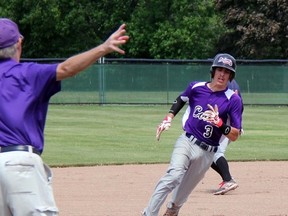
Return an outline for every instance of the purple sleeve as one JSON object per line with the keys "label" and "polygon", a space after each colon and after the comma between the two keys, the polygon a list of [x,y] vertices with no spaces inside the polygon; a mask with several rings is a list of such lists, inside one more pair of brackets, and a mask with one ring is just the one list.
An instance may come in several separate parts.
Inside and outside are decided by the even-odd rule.
{"label": "purple sleeve", "polygon": [[230,108],[229,106],[230,125],[233,127],[240,129],[242,129],[242,108],[243,106],[241,98],[236,94],[234,94],[231,99]]}
{"label": "purple sleeve", "polygon": [[187,102],[187,100],[183,100],[186,98],[192,95],[192,90],[195,85],[196,84],[199,82],[195,81],[190,83],[189,84],[185,90],[185,91],[180,94],[181,97],[183,101]]}
{"label": "purple sleeve", "polygon": [[43,99],[48,99],[56,93],[60,91],[61,89],[60,80],[58,83],[56,80],[56,73],[57,65],[59,64],[45,64],[27,63],[27,70],[24,71],[28,74],[25,75],[24,73],[24,77],[27,77],[27,79],[30,84],[30,86],[34,86],[35,94],[40,97],[43,97]]}

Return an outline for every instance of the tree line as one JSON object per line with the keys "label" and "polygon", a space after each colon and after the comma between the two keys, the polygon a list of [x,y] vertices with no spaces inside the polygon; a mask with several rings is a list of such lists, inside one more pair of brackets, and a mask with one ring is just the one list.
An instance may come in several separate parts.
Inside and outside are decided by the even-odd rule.
{"label": "tree line", "polygon": [[[126,53],[125,58],[172,59],[204,59],[213,57],[217,52],[226,52],[232,54],[238,59],[287,59],[288,55],[288,0],[282,0],[164,0],[112,0],[106,1],[84,0],[9,0],[0,2],[0,17],[8,17],[18,23],[21,32],[25,38],[23,46],[22,58],[64,58],[74,54],[91,48],[102,42],[117,28],[123,23],[127,23],[127,30],[131,39],[125,47]],[[124,57],[117,54],[111,54],[107,57]]]}

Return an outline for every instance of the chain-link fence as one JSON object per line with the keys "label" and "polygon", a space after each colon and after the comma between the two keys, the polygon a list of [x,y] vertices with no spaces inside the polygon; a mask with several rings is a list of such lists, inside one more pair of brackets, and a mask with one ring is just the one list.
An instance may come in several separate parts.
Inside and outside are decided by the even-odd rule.
{"label": "chain-link fence", "polygon": [[[62,91],[56,95],[51,99],[51,103],[71,103],[116,104],[170,104],[186,86],[193,80],[206,81],[210,80],[210,67],[212,63],[212,59],[202,60],[159,60],[137,59],[107,59],[101,58],[99,62],[87,69],[85,73],[81,73],[72,78],[62,81]],[[236,80],[239,84],[241,89],[241,93],[245,104],[284,105],[288,105],[288,60],[243,60],[237,59]],[[65,59],[22,59],[22,61],[36,61],[40,63],[62,62]]]}

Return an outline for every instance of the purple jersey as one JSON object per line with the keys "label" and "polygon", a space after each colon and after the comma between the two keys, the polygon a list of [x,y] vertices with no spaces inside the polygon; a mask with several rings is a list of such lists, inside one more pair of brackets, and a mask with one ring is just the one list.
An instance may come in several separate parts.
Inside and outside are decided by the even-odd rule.
{"label": "purple jersey", "polygon": [[43,136],[49,101],[50,97],[61,90],[61,82],[56,81],[56,70],[57,64],[19,63],[11,59],[7,59],[5,60],[0,60],[0,84],[1,88],[0,101],[0,146],[27,144],[31,145],[41,152],[43,151],[44,140]]}
{"label": "purple jersey", "polygon": [[210,145],[214,146],[218,146],[219,141],[222,135],[223,135],[219,128],[208,123],[202,119],[202,113],[208,110],[207,103],[214,107],[216,103],[219,109],[219,116],[223,121],[223,122],[241,130],[242,126],[242,101],[240,97],[232,90],[227,88],[222,91],[213,92],[210,88],[207,87],[208,82],[192,82],[182,94],[180,94],[182,100],[189,103],[188,108],[187,108],[182,120],[183,125],[183,129],[187,132],[192,134],[198,139]]}

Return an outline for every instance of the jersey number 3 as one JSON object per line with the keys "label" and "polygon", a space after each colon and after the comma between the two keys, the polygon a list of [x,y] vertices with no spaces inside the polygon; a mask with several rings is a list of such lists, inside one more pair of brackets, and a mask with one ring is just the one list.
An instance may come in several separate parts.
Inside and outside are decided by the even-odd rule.
{"label": "jersey number 3", "polygon": [[212,136],[213,130],[213,126],[209,125],[206,125],[205,128],[205,133],[204,131],[203,135],[205,138],[210,138]]}

